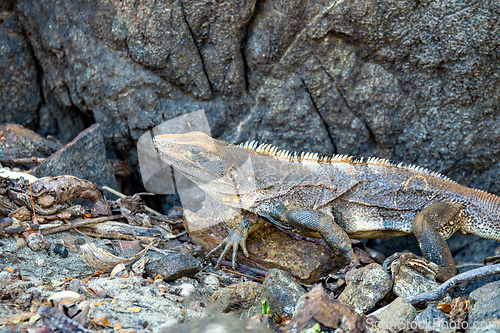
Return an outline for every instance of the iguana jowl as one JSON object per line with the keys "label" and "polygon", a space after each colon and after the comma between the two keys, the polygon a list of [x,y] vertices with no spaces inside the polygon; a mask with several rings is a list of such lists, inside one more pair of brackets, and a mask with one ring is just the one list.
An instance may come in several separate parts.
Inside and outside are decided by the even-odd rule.
{"label": "iguana jowl", "polygon": [[[345,258],[354,266],[360,262],[351,247],[350,238],[366,239],[383,238],[412,234],[416,237],[424,257],[445,269],[444,280],[456,274],[455,264],[445,240],[455,233],[470,234],[489,239],[500,241],[500,198],[487,192],[462,186],[442,175],[416,166],[375,158],[358,158],[342,155],[324,156],[320,154],[289,152],[270,145],[247,142],[236,146],[212,138],[200,131],[184,134],[171,134],[155,136],[153,140],[156,151],[160,158],[182,173],[203,189],[206,195],[225,205],[246,210],[257,214],[282,228],[310,236],[323,238],[336,255]],[[233,245],[233,266],[238,245],[248,254],[245,244],[249,231],[256,226],[245,219],[217,249],[225,244],[224,256],[229,248]]]}

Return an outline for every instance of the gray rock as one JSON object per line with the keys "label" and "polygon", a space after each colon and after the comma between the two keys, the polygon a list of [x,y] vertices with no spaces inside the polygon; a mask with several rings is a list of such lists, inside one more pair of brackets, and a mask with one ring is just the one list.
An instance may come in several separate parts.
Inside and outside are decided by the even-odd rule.
{"label": "gray rock", "polygon": [[[473,280],[460,284],[455,287],[456,292],[450,292],[451,297],[456,297],[459,295],[467,297],[475,290],[489,283],[494,282],[500,280],[500,275],[494,275],[492,276]],[[474,269],[484,266],[482,263],[480,264],[471,264],[463,265],[457,268],[458,274]]]}
{"label": "gray rock", "polygon": [[157,275],[161,275],[165,281],[171,281],[184,276],[192,277],[202,268],[202,260],[193,256],[189,251],[178,251],[165,256],[158,260],[149,263],[146,267],[146,275],[154,279]]}
{"label": "gray rock", "polygon": [[388,329],[394,329],[401,325],[405,325],[411,322],[415,318],[417,314],[417,310],[407,301],[403,297],[398,297],[382,311],[378,314],[376,316],[379,321],[377,325],[379,328]]}
{"label": "gray rock", "polygon": [[47,157],[54,153],[62,147],[62,144],[56,141],[44,139],[34,132],[21,126],[14,124],[6,124],[4,125],[0,125],[0,157],[5,158],[28,158],[35,157],[42,158]]}
{"label": "gray rock", "polygon": [[399,271],[395,276],[394,281],[393,291],[397,296],[405,298],[406,297],[434,290],[440,286],[441,284],[424,276],[422,273],[412,268],[402,265],[401,264]]}
{"label": "gray rock", "polygon": [[358,314],[365,313],[373,308],[377,302],[386,296],[391,291],[392,285],[392,281],[391,277],[381,265],[374,263],[354,271],[347,281],[347,286],[339,297],[339,301],[342,303],[353,307]]}
{"label": "gray rock", "polygon": [[[30,48],[23,27],[19,21],[17,13],[3,10],[0,13],[0,58],[0,83],[0,124],[7,123],[16,123],[31,128],[35,128],[38,118],[38,110],[42,101],[40,91],[40,87],[37,81],[38,67],[37,69],[36,61]],[[10,6],[6,6],[5,10],[11,10]]]}
{"label": "gray rock", "polygon": [[88,180],[100,187],[104,185],[114,188],[117,187],[113,169],[106,157],[106,150],[99,124],[95,124],[78,135],[75,139],[32,170],[31,174],[38,177],[66,175],[72,175],[82,179]]}
{"label": "gray rock", "polygon": [[283,310],[283,314],[287,316],[293,316],[298,299],[302,296],[306,294],[306,291],[286,273],[277,269],[270,269],[267,273],[263,285],[266,290],[279,302]]}
{"label": "gray rock", "polygon": [[[367,156],[375,155],[417,164],[443,173],[464,184],[500,193],[500,165],[498,104],[500,87],[500,69],[497,63],[500,34],[495,3],[486,1],[472,4],[466,0],[445,3],[383,2],[364,0],[332,2],[324,1],[307,2],[292,0],[283,5],[272,2],[203,2],[187,0],[169,2],[158,6],[153,1],[138,5],[133,0],[124,2],[68,0],[29,0],[17,1],[15,8],[43,74],[44,94],[49,91],[62,110],[73,110],[102,125],[106,143],[132,163],[136,163],[135,142],[144,132],[166,120],[191,111],[205,108],[213,135],[233,142],[257,138],[287,149],[330,153],[334,152]],[[44,113],[52,112],[47,103]]]}
{"label": "gray rock", "polygon": [[424,330],[428,332],[453,332],[455,331],[451,326],[449,319],[446,314],[445,314],[434,305],[429,305],[426,309],[418,314],[415,318],[412,323],[412,327],[417,327]]}
{"label": "gray rock", "polygon": [[472,292],[469,297],[469,327],[467,332],[498,332],[500,329],[500,304],[497,299],[500,299],[500,281],[496,281],[488,284]]}

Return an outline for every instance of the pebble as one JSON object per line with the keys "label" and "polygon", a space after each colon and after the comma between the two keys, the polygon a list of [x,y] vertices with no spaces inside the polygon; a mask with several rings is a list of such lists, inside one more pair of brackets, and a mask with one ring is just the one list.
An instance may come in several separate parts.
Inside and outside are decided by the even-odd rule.
{"label": "pebble", "polygon": [[275,313],[279,314],[283,312],[279,302],[260,284],[252,281],[247,281],[242,283],[233,285],[217,290],[212,294],[212,298],[216,303],[220,311],[226,312],[231,310],[234,305],[237,305],[241,315],[250,317],[262,313],[262,305],[264,301],[268,301],[270,308],[270,314]]}
{"label": "pebble", "polygon": [[179,287],[178,285],[179,291],[179,295],[185,297],[187,297],[191,295],[195,290],[196,289],[194,285],[189,283],[182,283]]}
{"label": "pebble", "polygon": [[278,301],[283,309],[283,314],[287,316],[293,316],[298,299],[307,293],[302,286],[301,286],[286,273],[278,269],[270,269],[267,273],[263,284],[264,288]]}
{"label": "pebble", "polygon": [[164,281],[171,281],[184,276],[194,276],[202,267],[202,259],[196,258],[188,251],[180,251],[173,253],[169,253],[169,255],[165,256],[158,260],[149,263],[146,267],[146,275],[154,279],[158,274],[162,277]]}
{"label": "pebble", "polygon": [[450,321],[447,315],[440,310],[433,304],[431,304],[423,311],[418,314],[415,318],[412,323],[411,328],[416,327],[428,331],[443,333],[448,332],[452,332],[456,331],[451,327]]}
{"label": "pebble", "polygon": [[391,290],[392,286],[392,278],[380,264],[374,263],[353,271],[347,281],[347,286],[339,297],[339,301],[354,308],[357,314],[365,313],[373,308],[379,300],[383,299]]}
{"label": "pebble", "polygon": [[36,259],[35,260],[35,266],[38,267],[43,267],[47,266],[46,261],[44,259],[38,258]]}
{"label": "pebble", "polygon": [[378,325],[376,325],[380,328],[387,329],[399,329],[400,327],[404,327],[412,321],[413,321],[417,314],[417,310],[407,301],[403,297],[398,297],[382,311],[375,316],[379,319]]}
{"label": "pebble", "polygon": [[206,288],[207,288],[213,291],[216,289],[218,289],[220,286],[220,282],[218,278],[216,276],[212,275],[208,275],[204,278],[203,282]]}

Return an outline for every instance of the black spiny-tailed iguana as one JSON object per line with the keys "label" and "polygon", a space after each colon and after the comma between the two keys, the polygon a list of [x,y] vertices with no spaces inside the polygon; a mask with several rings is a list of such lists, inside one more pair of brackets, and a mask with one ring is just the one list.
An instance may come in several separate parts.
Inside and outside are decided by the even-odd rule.
{"label": "black spiny-tailed iguana", "polygon": [[[341,155],[326,156],[313,153],[300,153],[281,150],[271,145],[248,142],[236,146],[214,139],[203,133],[194,132],[185,134],[172,134],[155,136],[153,140],[156,151],[160,158],[182,173],[203,189],[206,195],[220,203],[252,212],[282,228],[310,236],[323,238],[336,255],[348,260],[353,266],[360,263],[353,251],[349,238],[367,239],[392,237],[410,234],[415,236],[425,258],[445,269],[442,279],[446,279],[456,274],[455,264],[445,240],[455,233],[470,234],[489,239],[500,241],[500,197],[480,190],[467,188],[438,173],[416,166],[375,158],[357,158]],[[249,232],[254,226],[245,218],[242,223],[231,230],[229,237],[208,255],[225,244],[222,258],[233,245],[233,266],[239,244],[248,256],[245,244]]]}

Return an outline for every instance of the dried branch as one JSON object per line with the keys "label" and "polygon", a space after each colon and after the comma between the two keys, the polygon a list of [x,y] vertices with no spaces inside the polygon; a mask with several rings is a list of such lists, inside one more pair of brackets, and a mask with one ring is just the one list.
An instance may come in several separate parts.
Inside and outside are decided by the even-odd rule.
{"label": "dried branch", "polygon": [[462,273],[455,276],[449,279],[445,282],[439,287],[435,290],[430,292],[425,292],[417,295],[406,297],[407,301],[414,305],[422,303],[437,301],[445,297],[448,291],[457,285],[462,283],[481,278],[488,277],[493,275],[500,274],[500,264],[494,264],[496,265],[485,266]]}
{"label": "dried branch", "polygon": [[30,158],[0,158],[0,163],[5,164],[29,164],[34,163],[38,164],[43,162],[47,159],[43,158],[32,157]]}
{"label": "dried branch", "polygon": [[[107,191],[121,198],[125,197],[127,196],[122,193],[117,191],[107,186],[103,186],[102,189]],[[164,215],[155,210],[151,208],[144,205],[145,210],[149,212],[158,216],[162,216]]]}
{"label": "dried branch", "polygon": [[42,235],[47,235],[56,233],[92,224],[101,223],[119,219],[124,217],[121,215],[116,215],[114,216],[107,216],[95,218],[81,219],[74,220],[73,222],[60,226],[48,229],[41,230]]}

